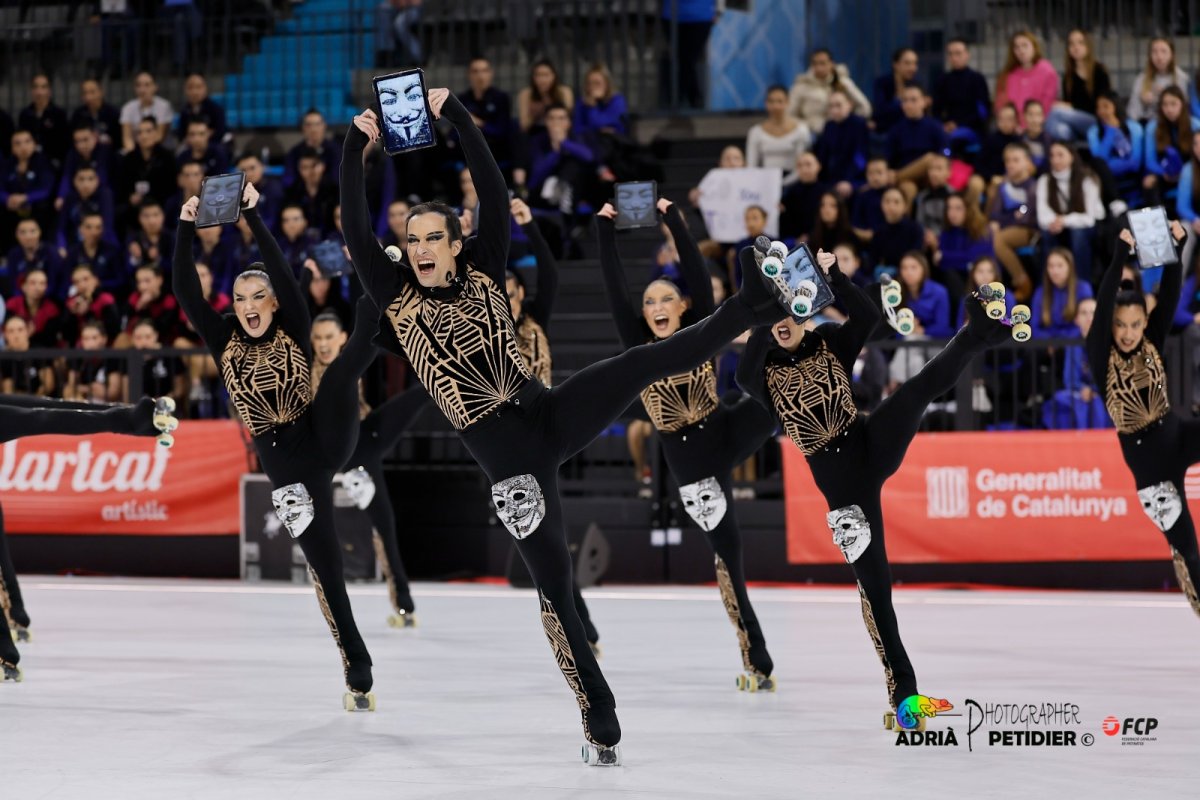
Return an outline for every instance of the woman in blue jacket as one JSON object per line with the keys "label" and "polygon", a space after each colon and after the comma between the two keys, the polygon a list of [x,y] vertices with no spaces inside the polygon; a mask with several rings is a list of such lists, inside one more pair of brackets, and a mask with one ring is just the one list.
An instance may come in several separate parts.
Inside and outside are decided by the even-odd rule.
{"label": "woman in blue jacket", "polygon": [[930,266],[924,255],[916,250],[907,253],[900,259],[898,278],[902,288],[902,307],[912,310],[917,322],[914,334],[923,334],[930,338],[949,338],[955,332],[951,325],[951,314],[949,293],[945,287],[930,279]]}

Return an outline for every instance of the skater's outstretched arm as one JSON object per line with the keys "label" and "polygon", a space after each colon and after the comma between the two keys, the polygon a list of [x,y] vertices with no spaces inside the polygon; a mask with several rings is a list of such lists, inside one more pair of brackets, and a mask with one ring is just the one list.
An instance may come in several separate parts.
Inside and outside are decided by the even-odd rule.
{"label": "skater's outstretched arm", "polygon": [[1164,266],[1155,307],[1149,316],[1146,334],[1147,339],[1161,352],[1170,329],[1174,314],[1178,305],[1181,291],[1183,267],[1181,256],[1182,245],[1187,236],[1179,221],[1173,221],[1171,226],[1176,255],[1177,263]]}
{"label": "skater's outstretched arm", "polygon": [[204,296],[193,255],[196,213],[199,203],[198,197],[193,197],[182,205],[173,258],[173,291],[180,305],[197,332],[208,347],[218,358],[228,341],[230,334],[230,327],[219,313],[214,310]]}
{"label": "skater's outstretched arm", "polygon": [[[830,349],[849,372],[861,350],[881,320],[882,314],[877,306],[866,293],[842,273],[834,259],[828,270],[828,277],[831,286],[847,310],[848,320],[840,325],[822,325],[821,333]],[[828,254],[818,254],[818,261]]]}
{"label": "skater's outstretched arm", "polygon": [[367,202],[362,158],[364,150],[369,141],[367,130],[378,131],[378,124],[373,111],[369,110],[355,117],[346,134],[340,171],[340,198],[342,213],[343,232],[352,263],[366,292],[378,307],[384,307],[396,297],[400,289],[400,266],[387,257],[371,229],[371,219]]}
{"label": "skater's outstretched arm", "polygon": [[680,210],[668,200],[661,199],[657,202],[659,210],[673,237],[680,260],[680,268],[683,278],[689,289],[691,300],[691,308],[697,321],[705,318],[712,314],[715,309],[715,303],[712,292],[712,283],[703,257],[694,239]]}
{"label": "skater's outstretched arm", "polygon": [[527,205],[517,197],[511,201],[512,214],[528,239],[537,263],[537,281],[536,294],[532,301],[527,303],[525,311],[531,317],[548,333],[558,285],[558,266],[555,258],[542,234]]}
{"label": "skater's outstretched arm", "polygon": [[772,341],[771,328],[761,327],[755,329],[751,334],[737,368],[735,380],[745,393],[752,397],[775,416],[775,412],[766,390],[765,375],[766,360]]}
{"label": "skater's outstretched arm", "polygon": [[647,335],[641,318],[634,312],[616,241],[614,221],[615,210],[607,203],[595,219],[597,230],[601,267],[606,292],[613,317],[622,345],[627,349],[646,343]]}
{"label": "skater's outstretched arm", "polygon": [[299,282],[276,240],[267,227],[257,209],[258,192],[248,183],[245,190],[243,215],[246,219],[263,260],[264,270],[270,279],[280,306],[276,312],[281,326],[311,359],[311,343],[310,339],[311,321],[307,301]]}
{"label": "skater's outstretched arm", "polygon": [[1106,384],[1108,359],[1113,344],[1112,333],[1112,323],[1115,311],[1115,302],[1119,289],[1124,266],[1130,256],[1133,243],[1131,234],[1126,230],[1120,234],[1120,240],[1115,245],[1112,261],[1103,276],[1096,293],[1096,304],[1093,323],[1086,340],[1087,353],[1094,379],[1101,388]]}

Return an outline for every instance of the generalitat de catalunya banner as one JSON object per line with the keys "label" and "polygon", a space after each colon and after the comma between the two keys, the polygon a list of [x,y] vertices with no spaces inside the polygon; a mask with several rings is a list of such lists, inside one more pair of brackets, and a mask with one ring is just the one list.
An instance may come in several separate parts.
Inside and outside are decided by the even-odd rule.
{"label": "generalitat de catalunya banner", "polygon": [[6,531],[15,533],[162,535],[220,535],[238,533],[238,477],[247,470],[246,450],[236,423],[229,421],[184,421],[175,433],[175,445],[169,449],[159,446],[154,438],[105,434],[90,436],[34,436],[0,445],[0,491]]}
{"label": "generalitat de catalunya banner", "polygon": [[[1171,556],[1162,534],[1143,512],[1132,477],[1123,461],[1114,431],[1083,431],[990,433],[927,433],[916,436],[899,471],[884,484],[882,503],[888,557],[893,563],[1155,560]],[[815,485],[802,453],[787,439],[782,440],[789,563],[845,563],[825,522],[828,506]],[[1200,468],[1188,473],[1185,490],[1192,516],[1200,515]]]}

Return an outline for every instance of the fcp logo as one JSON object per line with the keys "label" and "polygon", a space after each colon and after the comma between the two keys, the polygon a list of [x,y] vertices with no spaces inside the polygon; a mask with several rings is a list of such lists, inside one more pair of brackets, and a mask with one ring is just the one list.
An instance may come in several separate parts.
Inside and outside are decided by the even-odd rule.
{"label": "fcp logo", "polygon": [[1110,736],[1115,736],[1119,731],[1121,726],[1119,720],[1115,717],[1111,715],[1103,719],[1102,728],[1105,735]]}

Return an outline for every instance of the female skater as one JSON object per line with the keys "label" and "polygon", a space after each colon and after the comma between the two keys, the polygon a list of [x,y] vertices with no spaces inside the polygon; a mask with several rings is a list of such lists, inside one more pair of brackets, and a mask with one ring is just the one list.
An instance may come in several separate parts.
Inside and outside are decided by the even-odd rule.
{"label": "female skater", "polygon": [[318,601],[341,654],[348,693],[344,697],[346,710],[373,710],[371,660],[353,618],[343,576],[341,552],[334,528],[331,480],[352,453],[357,432],[358,379],[376,355],[369,339],[374,326],[374,311],[366,300],[360,300],[355,332],[342,355],[329,366],[321,392],[313,394],[310,383],[310,322],[305,298],[280,249],[255,208],[259,193],[249,184],[244,193],[244,214],[264,259],[241,273],[234,281],[233,315],[219,315],[205,299],[192,255],[198,197],[191,198],[181,207],[174,261],[175,292],[190,321],[218,363],[222,380],[243,423],[251,433],[262,467],[275,487],[271,499],[285,527],[298,542],[308,561]]}
{"label": "female skater", "polygon": [[[1182,264],[1164,266],[1157,304],[1148,314],[1145,297],[1135,286],[1121,283],[1122,268],[1130,253],[1119,245],[1098,289],[1094,320],[1085,342],[1092,374],[1102,390],[1106,407],[1116,427],[1123,457],[1133,476],[1144,511],[1165,536],[1169,544],[1178,582],[1193,610],[1200,615],[1200,556],[1195,529],[1184,494],[1184,476],[1189,466],[1200,461],[1200,421],[1182,418],[1170,411],[1162,351],[1179,298],[1182,280]],[[1187,235],[1179,222],[1170,224],[1178,252]],[[1135,240],[1126,228],[1119,238],[1132,249]]]}
{"label": "female skater", "polygon": [[[360,421],[357,443],[340,476],[341,484],[358,507],[366,511],[374,530],[374,541],[377,558],[382,567],[393,611],[387,623],[395,628],[416,627],[415,607],[399,551],[395,514],[383,473],[383,458],[396,447],[401,436],[428,399],[424,390],[417,386],[394,396],[373,411],[360,394],[358,413]],[[312,392],[316,396],[321,381],[349,339],[337,314],[326,312],[313,319],[311,339],[313,347]]]}
{"label": "female skater", "polygon": [[[737,373],[738,383],[778,417],[789,437],[804,452],[816,483],[829,505],[827,519],[833,538],[857,576],[864,622],[883,664],[890,703],[906,729],[918,725],[910,710],[918,693],[915,673],[901,641],[891,596],[890,568],[886,554],[880,494],[885,481],[898,469],[920,423],[926,405],[952,387],[973,356],[1009,336],[1009,327],[988,318],[980,301],[967,300],[968,324],[917,374],[902,385],[869,416],[860,415],[855,406],[849,377],[857,356],[881,318],[879,307],[841,272],[833,255],[820,251],[817,258],[849,317],[845,324],[824,324],[809,333],[792,317],[752,334]],[[751,254],[743,252],[743,274],[759,273]]]}
{"label": "female skater", "polygon": [[[742,543],[732,503],[732,469],[752,455],[775,430],[775,420],[760,404],[744,394],[732,407],[720,404],[712,362],[705,362],[691,371],[657,380],[641,392],[642,403],[659,434],[664,456],[677,481],[684,509],[706,534],[715,554],[715,565],[722,601],[737,634],[745,672],[737,680],[738,689],[774,691],[773,665],[758,621],[749,600],[742,567]],[[678,287],[664,278],[651,282],[643,292],[640,315],[630,306],[628,288],[616,245],[613,207],[606,204],[598,214],[600,257],[609,303],[623,346],[628,349],[673,335],[682,328],[711,315],[715,309],[712,286],[704,260],[679,210],[669,201],[661,198],[657,204],[678,248],[683,278],[691,289],[691,304],[688,308]]]}
{"label": "female skater", "polygon": [[[167,408],[152,398],[144,398],[135,405],[103,406],[67,402],[33,396],[3,395],[0,399],[0,443],[40,434],[81,435],[112,433],[145,436],[156,436],[175,429],[177,422],[168,414],[165,419],[159,412]],[[15,641],[29,641],[29,618],[24,607],[16,574],[12,564],[3,527],[3,511],[0,507],[0,616],[5,628],[11,628],[11,636],[0,631],[0,681],[20,681],[22,677]]]}
{"label": "female skater", "polygon": [[537,587],[544,626],[560,668],[581,707],[588,763],[618,764],[620,732],[613,696],[598,666],[573,603],[572,563],[565,541],[557,481],[558,467],[602,432],[650,382],[701,365],[745,328],[778,320],[782,313],[763,283],[727,302],[709,319],[662,343],[636,348],[590,367],[550,390],[532,375],[517,350],[509,302],[503,293],[510,227],[507,189],[483,137],[463,105],[445,89],[433,89],[428,96],[435,117],[443,113],[456,128],[480,199],[478,229],[466,256],[457,217],[451,208],[431,202],[413,207],[407,222],[407,266],[398,266],[381,250],[370,229],[361,164],[362,148],[380,135],[378,117],[369,109],[355,118],[346,138],[341,184],[344,232],[355,267],[367,292],[383,311],[381,341],[406,355],[421,381],[491,481],[497,516],[511,533]]}

